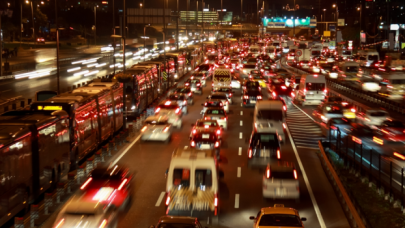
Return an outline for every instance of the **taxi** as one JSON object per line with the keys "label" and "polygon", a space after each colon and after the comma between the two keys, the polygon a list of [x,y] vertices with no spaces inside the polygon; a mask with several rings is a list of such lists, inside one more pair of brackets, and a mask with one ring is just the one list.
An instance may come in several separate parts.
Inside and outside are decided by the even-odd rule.
{"label": "taxi", "polygon": [[287,208],[282,204],[275,204],[274,207],[267,207],[260,210],[256,216],[250,216],[249,219],[254,221],[253,228],[266,227],[275,227],[279,228],[280,227],[299,227],[303,228],[304,226],[303,222],[307,220],[307,219],[303,217],[301,219],[297,210],[292,208]]}
{"label": "taxi", "polygon": [[204,130],[215,133],[218,137],[220,140],[222,133],[222,129],[218,123],[217,120],[208,120],[200,119],[195,122],[197,123],[190,125],[193,127],[191,132],[190,135],[190,139],[191,139],[193,135],[200,131]]}
{"label": "taxi", "polygon": [[259,70],[252,70],[250,73],[249,78],[250,80],[258,82],[259,84],[262,88],[266,88],[267,87],[266,83],[266,79],[264,78]]}

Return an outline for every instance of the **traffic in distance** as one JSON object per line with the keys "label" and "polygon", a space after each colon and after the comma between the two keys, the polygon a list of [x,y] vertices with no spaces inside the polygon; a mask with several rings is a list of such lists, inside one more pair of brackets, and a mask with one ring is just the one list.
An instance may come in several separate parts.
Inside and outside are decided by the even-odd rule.
{"label": "traffic in distance", "polygon": [[148,107],[157,98],[158,66],[167,68],[178,84],[154,106],[153,113],[143,120],[137,137],[131,138],[130,145],[116,160],[96,167],[86,177],[78,190],[45,222],[44,227],[168,227],[299,227],[326,227],[338,221],[342,227],[349,226],[343,211],[322,171],[308,164],[319,163],[318,158],[300,157],[309,153],[317,153],[317,139],[329,138],[339,127],[343,138],[373,148],[383,156],[405,165],[405,125],[388,111],[375,106],[359,111],[357,105],[329,92],[328,81],[333,80],[345,86],[377,94],[402,103],[404,74],[402,66],[396,65],[390,56],[382,58],[372,49],[359,51],[355,56],[351,49],[330,49],[327,41],[311,41],[276,35],[267,35],[263,37],[254,36],[203,43],[195,49],[201,55],[196,68],[188,73],[183,54],[177,52],[167,53],[168,63],[163,62],[162,56],[136,64],[126,70],[135,76],[124,85],[113,76],[107,79],[96,79],[85,86],[32,103],[29,109],[7,112],[0,115],[0,139],[2,187],[1,196],[9,202],[1,214],[1,222],[8,221],[10,212],[14,215],[51,190],[72,170],[76,170],[83,161],[124,127],[123,116],[135,116]]}

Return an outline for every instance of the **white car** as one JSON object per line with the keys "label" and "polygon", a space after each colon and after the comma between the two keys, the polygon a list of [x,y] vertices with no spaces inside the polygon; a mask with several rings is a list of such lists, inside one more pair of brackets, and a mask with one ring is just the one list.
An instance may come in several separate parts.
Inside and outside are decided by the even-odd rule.
{"label": "white car", "polygon": [[227,112],[225,113],[229,113],[229,107],[230,103],[227,96],[225,94],[221,93],[212,93],[211,95],[206,98],[209,99],[217,99],[222,101],[224,110]]}
{"label": "white car", "polygon": [[285,199],[299,199],[300,197],[299,185],[298,174],[292,162],[282,162],[278,161],[268,165],[265,172],[263,176],[263,197],[266,198],[276,199],[280,198]]}
{"label": "white car", "polygon": [[170,124],[168,122],[168,118],[165,116],[160,115],[158,116],[151,116],[146,119],[142,128],[141,129],[141,141],[165,141],[163,142],[169,143],[171,139],[172,132],[172,128]]}
{"label": "white car", "polygon": [[168,119],[168,123],[180,129],[182,125],[182,112],[180,106],[174,101],[164,101],[158,105],[155,110],[155,116],[164,116]]}
{"label": "white car", "polygon": [[227,117],[226,113],[223,108],[213,107],[211,107],[206,110],[203,117],[204,120],[217,120],[217,122],[223,129],[227,130],[227,121],[228,117]]}
{"label": "white car", "polygon": [[108,228],[113,228],[117,227],[118,220],[118,216],[117,211],[115,207],[111,205],[106,205],[100,202],[96,201],[90,202],[78,200],[74,200],[68,201],[64,207],[60,211],[56,220],[53,227],[62,228],[80,227],[93,228],[101,228],[99,227]]}
{"label": "white car", "polygon": [[365,125],[372,126],[379,126],[385,121],[390,118],[389,114],[385,111],[380,109],[372,109],[368,110],[364,111],[366,112],[361,112],[357,114],[356,118]]}
{"label": "white car", "polygon": [[360,88],[364,91],[373,92],[377,92],[381,90],[381,87],[379,82],[375,80],[370,78],[366,78],[363,76],[364,77],[359,80],[357,80],[355,85]]}

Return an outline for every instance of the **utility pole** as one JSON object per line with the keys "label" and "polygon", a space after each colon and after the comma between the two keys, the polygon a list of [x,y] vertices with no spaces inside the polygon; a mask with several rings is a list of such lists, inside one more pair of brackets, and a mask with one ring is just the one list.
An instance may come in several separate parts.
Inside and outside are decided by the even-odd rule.
{"label": "utility pole", "polygon": [[202,0],[202,28],[204,36],[205,38],[204,27],[204,9],[205,3],[204,5],[204,0]]}
{"label": "utility pole", "polygon": [[243,13],[243,0],[241,0],[241,17],[240,15],[241,19],[241,23],[242,23]]}
{"label": "utility pole", "polygon": [[179,37],[179,15],[180,17],[179,10],[179,0],[177,0],[177,9],[176,24],[176,28],[177,42],[176,41],[177,45],[177,52],[179,48],[179,40],[180,42]]}
{"label": "utility pole", "polygon": [[21,1],[20,8],[20,48],[22,44],[22,32],[23,28],[22,17],[22,7],[23,3]]}
{"label": "utility pole", "polygon": [[96,27],[97,29],[96,20],[96,11],[97,7],[95,5],[94,8],[94,20],[95,24],[94,29],[94,34],[95,46],[96,44]]}
{"label": "utility pole", "polygon": [[125,72],[126,68],[126,64],[125,66],[126,60],[125,50],[126,40],[126,0],[123,0],[123,72]]}
{"label": "utility pole", "polygon": [[[2,76],[2,67],[3,69],[2,64],[2,58],[3,50],[1,38],[0,36],[0,76]],[[0,13],[0,34],[1,32],[2,27],[1,25],[1,21],[2,13]]]}
{"label": "utility pole", "polygon": [[55,15],[56,33],[56,61],[57,69],[56,73],[57,77],[57,93],[60,94],[60,76],[59,55],[59,33],[58,16],[58,11],[57,0],[55,0]]}

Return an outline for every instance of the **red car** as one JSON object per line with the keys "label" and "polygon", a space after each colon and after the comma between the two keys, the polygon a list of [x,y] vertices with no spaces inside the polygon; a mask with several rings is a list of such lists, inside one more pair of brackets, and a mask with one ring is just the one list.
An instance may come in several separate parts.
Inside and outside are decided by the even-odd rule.
{"label": "red car", "polygon": [[82,199],[89,201],[99,201],[104,203],[113,204],[118,208],[129,208],[131,200],[131,186],[130,184],[133,177],[133,174],[129,172],[128,168],[116,165],[112,167],[98,167],[94,169],[80,188],[83,192],[83,196]]}

